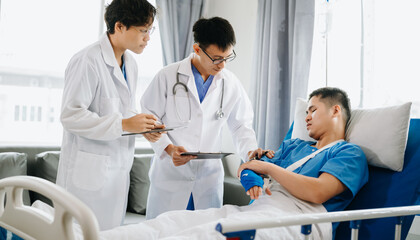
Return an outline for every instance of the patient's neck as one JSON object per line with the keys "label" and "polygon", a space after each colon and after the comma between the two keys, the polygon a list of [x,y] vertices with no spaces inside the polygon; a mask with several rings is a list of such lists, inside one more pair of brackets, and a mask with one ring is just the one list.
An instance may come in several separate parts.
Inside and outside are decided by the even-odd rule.
{"label": "patient's neck", "polygon": [[341,132],[336,132],[328,133],[324,135],[321,135],[316,144],[315,143],[315,147],[319,149],[335,141],[342,139],[344,139],[345,136],[344,131],[339,131]]}

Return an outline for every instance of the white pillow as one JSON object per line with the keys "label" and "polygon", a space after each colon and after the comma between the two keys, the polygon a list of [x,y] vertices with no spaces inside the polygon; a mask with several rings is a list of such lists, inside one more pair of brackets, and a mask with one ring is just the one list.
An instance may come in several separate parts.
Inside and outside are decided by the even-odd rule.
{"label": "white pillow", "polygon": [[[389,107],[373,109],[358,109],[352,110],[350,121],[346,133],[346,140],[360,146],[364,152],[370,165],[390,169],[396,171],[402,171],[404,160],[404,155],[407,141],[410,115],[411,106],[411,102],[400,105]],[[316,141],[309,137],[307,132],[305,119],[306,115],[307,102],[302,99],[298,99],[296,105],[292,138],[299,138],[305,140]]]}
{"label": "white pillow", "polygon": [[306,116],[306,112],[308,104],[304,99],[300,98],[298,98],[296,102],[295,109],[294,124],[291,138],[294,139],[294,138],[298,138],[307,141],[317,141],[315,140],[309,136],[306,127],[306,122],[305,120]]}

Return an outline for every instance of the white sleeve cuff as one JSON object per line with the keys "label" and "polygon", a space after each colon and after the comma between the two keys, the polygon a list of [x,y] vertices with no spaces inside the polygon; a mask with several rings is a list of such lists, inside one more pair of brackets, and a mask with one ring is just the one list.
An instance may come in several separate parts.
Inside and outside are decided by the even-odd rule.
{"label": "white sleeve cuff", "polygon": [[167,135],[168,134],[163,134],[161,138],[157,141],[153,143],[151,143],[151,145],[156,155],[156,156],[161,157],[167,146],[172,143]]}

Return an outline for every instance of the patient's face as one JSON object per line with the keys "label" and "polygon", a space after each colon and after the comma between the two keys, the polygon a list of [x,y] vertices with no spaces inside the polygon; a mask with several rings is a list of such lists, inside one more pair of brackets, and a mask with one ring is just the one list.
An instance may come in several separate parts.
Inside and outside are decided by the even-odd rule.
{"label": "patient's face", "polygon": [[328,108],[326,104],[317,96],[313,96],[308,102],[307,115],[305,120],[307,124],[307,129],[309,136],[315,139],[315,140],[319,140],[321,136],[325,134],[331,130],[331,122],[333,119],[332,112],[331,108]]}

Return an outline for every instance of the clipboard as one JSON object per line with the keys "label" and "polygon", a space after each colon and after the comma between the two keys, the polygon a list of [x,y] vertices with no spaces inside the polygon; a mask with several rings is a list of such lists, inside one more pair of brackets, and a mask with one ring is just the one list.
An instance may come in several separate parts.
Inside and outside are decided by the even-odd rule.
{"label": "clipboard", "polygon": [[212,152],[214,153],[208,152],[183,152],[185,153],[181,153],[181,156],[195,156],[197,157],[192,160],[197,159],[219,159],[234,153],[230,153]]}
{"label": "clipboard", "polygon": [[122,136],[136,135],[141,134],[157,132],[172,131],[178,129],[186,128],[188,126],[176,126],[172,127],[169,127],[156,129],[148,130],[150,131],[145,131],[137,133],[123,133]]}

